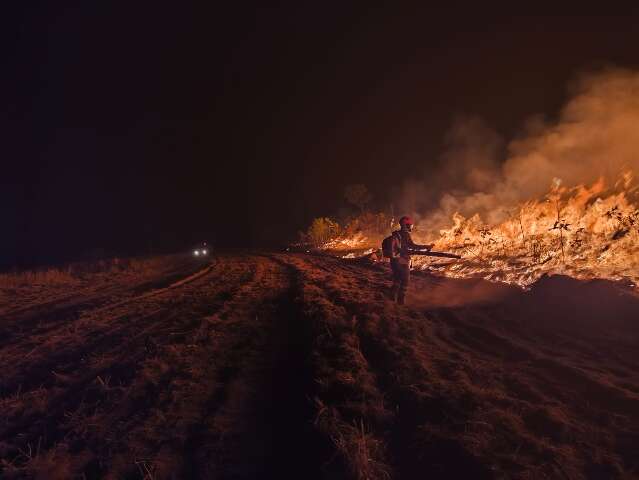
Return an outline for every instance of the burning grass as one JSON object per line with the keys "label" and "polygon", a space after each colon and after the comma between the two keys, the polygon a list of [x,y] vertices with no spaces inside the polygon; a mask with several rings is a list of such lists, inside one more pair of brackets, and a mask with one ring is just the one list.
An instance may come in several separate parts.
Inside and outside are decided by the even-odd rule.
{"label": "burning grass", "polygon": [[467,219],[456,213],[451,227],[440,231],[440,237],[435,239],[435,249],[452,251],[463,254],[461,262],[432,263],[422,257],[414,261],[419,268],[431,268],[453,277],[474,276],[526,286],[536,281],[544,274],[566,274],[576,278],[604,278],[614,280],[626,280],[635,284],[639,283],[639,208],[637,187],[631,187],[631,178],[628,174],[614,189],[607,189],[601,180],[590,186],[563,187],[557,182],[543,200],[531,201],[512,209],[507,219],[495,225],[486,225],[477,214]]}
{"label": "burning grass", "polygon": [[[443,261],[424,256],[414,256],[413,261],[414,268],[439,272],[446,276],[458,278],[470,277],[514,284],[525,287],[532,284],[544,275],[563,274],[582,279],[600,278],[624,282],[635,285],[639,284],[639,187],[633,183],[632,175],[628,172],[611,188],[607,188],[602,179],[589,186],[563,187],[557,179],[548,193],[542,199],[529,201],[500,212],[503,221],[488,225],[479,214],[466,217],[456,212],[452,218],[452,225],[437,232],[433,231],[424,219],[412,237],[419,243],[435,243],[434,250],[462,254],[462,260]],[[378,229],[365,227],[365,223],[352,221],[342,232],[322,242],[319,248],[333,254],[349,258],[373,254],[379,260],[381,239],[397,226],[392,220],[386,234],[381,234]]]}

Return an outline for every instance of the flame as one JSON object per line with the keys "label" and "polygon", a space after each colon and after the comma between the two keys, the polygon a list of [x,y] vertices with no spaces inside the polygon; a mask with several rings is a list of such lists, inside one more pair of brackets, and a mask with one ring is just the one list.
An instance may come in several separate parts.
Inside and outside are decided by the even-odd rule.
{"label": "flame", "polygon": [[463,256],[462,261],[446,262],[433,261],[427,257],[416,257],[413,264],[416,268],[436,270],[453,277],[478,277],[526,286],[545,274],[565,274],[577,278],[602,278],[614,280],[627,280],[636,285],[639,281],[639,215],[638,188],[632,186],[633,178],[628,171],[608,190],[602,178],[590,186],[581,185],[571,188],[564,187],[558,179],[554,180],[550,190],[543,199],[526,202],[509,210],[508,218],[495,225],[486,225],[478,214],[467,218],[457,213],[452,217],[452,227],[440,231],[440,237],[434,240],[435,250],[456,252]]}
{"label": "flame", "polygon": [[[620,171],[639,172],[639,138],[636,134],[639,120],[639,72],[620,69],[608,69],[579,75],[572,89],[573,95],[558,113],[557,121],[547,122],[535,117],[509,142],[477,119],[463,119],[456,123],[448,136],[438,172],[429,161],[429,175],[422,181],[409,180],[395,204],[413,209],[409,213],[422,220],[413,236],[418,243],[434,243],[437,250],[463,254],[462,261],[444,262],[427,257],[414,257],[415,267],[435,269],[452,276],[475,276],[523,285],[531,284],[544,274],[560,273],[580,278],[624,279],[636,284],[639,279],[639,192],[631,172],[619,176]],[[368,237],[368,247],[379,247],[382,234],[379,229],[366,227],[367,222],[353,222],[353,226]]]}
{"label": "flame", "polygon": [[369,238],[365,236],[360,232],[359,232],[350,237],[343,237],[337,238],[330,240],[324,244],[321,248],[327,250],[345,250],[363,248],[367,247],[369,244]]}

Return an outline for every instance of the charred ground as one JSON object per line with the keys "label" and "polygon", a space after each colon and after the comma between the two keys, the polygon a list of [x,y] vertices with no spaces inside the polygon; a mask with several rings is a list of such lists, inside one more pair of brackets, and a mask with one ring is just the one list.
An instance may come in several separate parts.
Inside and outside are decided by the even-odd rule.
{"label": "charred ground", "polygon": [[408,307],[399,307],[385,300],[386,267],[317,255],[254,253],[218,255],[207,264],[169,257],[146,275],[118,275],[71,285],[3,288],[0,329],[0,456],[2,477],[93,478],[415,478],[635,478],[639,476],[639,299],[633,290],[604,281],[581,282],[565,277],[543,278],[529,292],[486,282],[415,275]]}

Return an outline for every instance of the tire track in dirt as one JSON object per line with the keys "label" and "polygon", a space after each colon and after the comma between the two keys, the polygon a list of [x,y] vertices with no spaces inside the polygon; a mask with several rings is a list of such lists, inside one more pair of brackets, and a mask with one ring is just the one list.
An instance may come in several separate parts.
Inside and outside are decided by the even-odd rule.
{"label": "tire track in dirt", "polygon": [[[435,372],[438,351],[423,352],[416,344],[421,342],[419,331],[399,318],[383,317],[379,320],[364,316],[358,324],[358,334],[361,340],[362,350],[367,357],[390,406],[394,407],[395,415],[393,425],[386,435],[392,462],[398,478],[415,478],[424,472],[437,477],[464,478],[492,478],[490,472],[468,451],[455,439],[464,425],[470,418],[475,407],[471,401],[465,401],[460,392],[450,388]],[[459,369],[459,364],[448,363],[452,370],[450,380],[455,381],[454,376]],[[448,432],[452,419],[458,424],[454,434]]]}
{"label": "tire track in dirt", "polygon": [[[256,257],[258,271],[253,282],[247,283],[213,315],[207,317],[204,323],[199,348],[185,351],[179,362],[189,366],[190,378],[173,385],[171,396],[162,407],[166,422],[150,417],[128,431],[127,435],[131,440],[130,450],[138,450],[137,456],[145,459],[146,468],[162,479],[179,470],[183,478],[258,478],[294,478],[288,474],[295,470],[296,475],[308,476],[308,467],[319,463],[318,456],[323,452],[314,436],[304,382],[313,382],[303,357],[307,352],[297,330],[305,326],[294,316],[290,273],[271,260]],[[113,463],[117,465],[131,465],[130,452],[120,454]],[[142,446],[144,437],[154,439],[152,445]],[[183,420],[175,424],[170,418]],[[171,376],[180,376],[176,371]]]}
{"label": "tire track in dirt", "polygon": [[[383,299],[389,280],[384,270],[320,256],[243,254],[222,257],[214,272],[183,286],[119,306],[89,311],[68,325],[78,330],[74,337],[65,327],[51,328],[58,351],[39,351],[6,367],[14,386],[20,374],[37,373],[37,362],[44,362],[42,383],[26,383],[22,403],[16,392],[0,401],[0,458],[14,464],[0,464],[0,473],[32,478],[47,465],[68,469],[66,478],[83,475],[88,478],[391,478],[451,477],[468,478],[595,478],[636,471],[636,380],[632,341],[607,337],[599,340],[512,320],[506,307],[400,307]],[[413,288],[439,288],[432,280],[415,275]],[[27,339],[1,352],[28,352],[33,345]],[[601,348],[619,346],[614,354],[602,355]],[[55,364],[56,376],[45,370]],[[605,376],[616,367],[614,378]],[[447,280],[436,282],[447,289]]]}
{"label": "tire track in dirt", "polygon": [[[233,295],[229,295],[219,307],[206,313],[201,319],[198,328],[182,338],[179,344],[173,346],[172,364],[163,376],[169,380],[163,386],[168,389],[155,389],[154,396],[164,402],[162,409],[167,420],[158,424],[156,419],[144,415],[133,422],[128,422],[124,430],[118,431],[118,435],[126,435],[134,440],[131,449],[147,460],[149,467],[154,471],[166,468],[173,472],[181,470],[181,456],[174,453],[182,450],[182,443],[186,437],[194,419],[201,416],[204,409],[201,405],[202,399],[219,394],[220,386],[215,378],[218,367],[215,358],[219,357],[223,359],[233,355],[227,338],[229,330],[235,326],[227,321],[227,310],[243,293],[262,277],[261,267],[253,265],[248,271],[244,271],[244,281],[236,285],[237,279],[229,278],[224,282],[233,286]],[[145,446],[143,439],[150,431],[157,444],[165,443],[171,445],[170,453],[161,452],[161,460],[154,459],[158,452]],[[128,450],[115,459],[114,464],[132,465]],[[221,378],[221,386],[229,381],[236,368],[232,365]],[[175,419],[182,419],[176,424]],[[149,411],[151,404],[146,406]]]}
{"label": "tire track in dirt", "polygon": [[[158,311],[140,321],[134,316],[136,326],[124,329],[121,336],[109,339],[121,345],[104,349],[104,336],[92,345],[109,357],[87,372],[66,377],[49,385],[51,392],[45,409],[16,417],[5,417],[11,425],[0,433],[0,456],[11,461],[16,471],[27,471],[34,462],[21,454],[38,444],[38,458],[52,458],[74,475],[142,478],[151,473],[157,478],[169,478],[182,470],[183,477],[226,478],[254,478],[253,471],[263,478],[290,478],[291,474],[308,477],[308,471],[321,473],[321,466],[332,451],[328,440],[318,434],[312,424],[312,408],[309,397],[314,375],[309,373],[308,331],[298,315],[295,299],[298,291],[292,271],[273,260],[262,257],[228,259],[222,289],[206,289],[203,295],[190,296],[165,304],[173,312],[162,315],[162,304],[152,303]],[[155,329],[154,352],[147,352],[142,340],[151,329]],[[110,325],[122,318],[116,315],[109,319]],[[247,457],[254,463],[250,469],[245,468]],[[71,367],[79,351],[66,362]],[[1,442],[11,438],[9,450]],[[179,330],[179,335],[169,336],[170,330]],[[204,299],[216,291],[217,298]]]}
{"label": "tire track in dirt", "polygon": [[[100,271],[100,266],[95,264],[84,265],[85,271],[76,271],[70,276],[76,280],[68,283],[48,283],[45,278],[39,285],[35,279],[32,285],[24,278],[24,286],[5,287],[0,290],[7,298],[11,296],[13,301],[0,304],[0,315],[4,318],[26,314],[30,315],[43,314],[53,307],[71,302],[77,302],[79,298],[94,297],[96,293],[102,293],[116,289],[121,293],[125,290],[132,294],[139,290],[143,291],[153,287],[158,282],[162,283],[183,276],[198,265],[192,257],[185,255],[170,255],[156,258],[155,266],[133,266],[126,260],[119,262],[109,262],[116,268],[112,270]],[[92,272],[91,267],[96,267]]]}
{"label": "tire track in dirt", "polygon": [[[492,394],[490,388],[503,388],[507,373],[502,369],[494,372],[495,359],[517,358],[521,362],[533,358],[528,348],[510,338],[501,336],[479,326],[474,318],[464,322],[440,320],[438,315],[444,312],[449,320],[455,309],[440,309],[425,315],[409,307],[399,307],[378,301],[376,290],[386,288],[383,277],[369,268],[343,267],[333,260],[324,262],[324,268],[312,271],[309,280],[325,292],[324,298],[345,309],[348,317],[352,316],[358,339],[356,343],[385,398],[385,408],[393,413],[392,427],[373,430],[387,446],[388,461],[398,478],[414,478],[427,472],[435,475],[480,478],[492,478],[494,474],[472,443],[485,441],[486,432],[481,430],[490,426],[490,419],[483,410],[499,408],[500,402],[510,403],[513,408],[523,408],[518,396],[503,398],[499,390]],[[519,436],[519,447],[510,454],[526,456],[543,446]],[[557,464],[537,464],[540,475],[561,473]],[[483,343],[474,341],[473,333],[488,342],[496,340],[495,351],[487,350]],[[301,265],[318,263],[317,258],[295,260]],[[548,428],[543,434],[551,433],[553,422],[549,417]],[[417,275],[414,282],[418,288],[424,282]],[[350,285],[360,285],[363,291],[357,291]],[[504,437],[514,436],[512,432],[503,431]],[[363,281],[347,279],[354,274]],[[436,332],[449,332],[442,336]]]}
{"label": "tire track in dirt", "polygon": [[[122,408],[107,414],[109,424],[119,425],[116,430],[108,434],[115,444],[122,443],[121,438],[138,439],[129,443],[125,451],[117,455],[111,463],[126,473],[135,462],[129,457],[133,451],[149,465],[156,463],[148,459],[155,454],[141,445],[149,443],[145,438],[149,435],[155,439],[162,439],[174,449],[179,449],[173,437],[180,437],[181,426],[165,422],[172,416],[184,422],[198,413],[190,403],[195,396],[194,392],[202,392],[210,387],[209,379],[206,375],[198,377],[197,372],[206,372],[211,366],[211,358],[205,353],[211,332],[216,337],[223,335],[223,331],[212,331],[211,318],[224,311],[231,302],[260,277],[259,269],[249,268],[225,279],[226,288],[231,289],[232,293],[224,296],[218,305],[198,315],[197,326],[189,332],[183,332],[175,341],[158,347],[157,354],[147,360],[138,370],[143,372],[142,378],[136,377],[133,381],[136,392],[129,408]],[[162,454],[162,465],[171,465],[171,471],[179,470],[180,459],[170,460],[174,454]],[[162,412],[158,431],[158,418],[155,412]],[[160,374],[154,374],[152,368],[160,368]],[[216,327],[225,327],[222,323]],[[113,455],[110,449],[107,455]]]}
{"label": "tire track in dirt", "polygon": [[[389,478],[393,470],[389,462],[384,436],[393,415],[386,407],[384,395],[367,359],[362,350],[357,332],[357,317],[353,312],[353,304],[342,300],[342,293],[360,300],[364,312],[376,307],[376,299],[371,297],[370,283],[382,281],[378,272],[361,269],[358,276],[353,276],[352,268],[330,258],[290,255],[279,258],[297,270],[303,286],[303,309],[314,330],[313,352],[318,388],[316,394],[316,425],[334,443],[338,456],[334,460],[336,469],[348,478]],[[374,297],[383,298],[380,294]]]}
{"label": "tire track in dirt", "polygon": [[[377,270],[342,264],[338,261],[330,260],[322,263],[331,265],[331,269],[323,268],[324,273],[310,280],[325,292],[325,298],[345,309],[353,320],[358,346],[379,390],[384,396],[384,408],[392,414],[392,422],[379,425],[374,431],[387,447],[386,452],[389,471],[394,471],[398,478],[416,478],[426,473],[461,478],[492,478],[490,472],[454,438],[438,434],[439,426],[454,418],[463,426],[470,413],[464,410],[472,407],[451,390],[438,382],[430,387],[416,390],[415,378],[432,378],[432,351],[425,355],[417,348],[421,342],[429,342],[433,326],[428,318],[406,307],[398,307],[383,300],[383,291],[388,288],[388,276]],[[319,260],[311,257],[307,262],[314,266]],[[356,284],[359,291],[349,288],[349,284]],[[427,429],[429,425],[434,426],[429,434]],[[415,278],[415,283],[421,283],[421,279]],[[370,424],[375,426],[375,421],[371,419]]]}
{"label": "tire track in dirt", "polygon": [[314,429],[312,423],[312,406],[308,397],[312,383],[308,345],[310,340],[306,324],[298,314],[295,304],[297,289],[293,271],[270,258],[262,258],[257,261],[268,266],[270,279],[249,292],[243,305],[231,306],[228,319],[240,317],[255,319],[248,322],[237,322],[232,351],[223,356],[233,366],[220,371],[222,388],[208,398],[203,419],[191,432],[185,445],[186,458],[183,476],[189,478],[321,478],[321,466],[331,452],[329,444]]}
{"label": "tire track in dirt", "polygon": [[[148,353],[141,339],[153,329],[165,326],[183,315],[191,325],[171,325],[180,329],[196,326],[192,319],[197,319],[197,310],[193,311],[189,302],[198,299],[185,293],[182,300],[168,302],[173,307],[183,308],[177,312],[168,307],[164,310],[156,308],[154,312],[141,318],[126,316],[124,323],[120,314],[111,317],[106,325],[110,326],[117,320],[121,325],[99,335],[94,335],[89,343],[78,342],[79,349],[73,347],[62,355],[54,356],[54,360],[57,365],[63,360],[68,367],[68,373],[62,374],[66,369],[63,365],[53,381],[50,372],[51,358],[46,357],[46,365],[37,365],[40,375],[32,370],[22,371],[23,378],[28,375],[31,381],[49,389],[55,392],[47,398],[47,416],[44,424],[36,420],[41,412],[36,412],[32,415],[22,415],[17,424],[6,420],[6,427],[0,435],[4,438],[21,435],[21,444],[35,443],[38,438],[38,430],[55,439],[61,438],[61,434],[56,433],[63,423],[62,418],[81,407],[86,399],[82,392],[90,391],[89,397],[95,397],[96,393],[94,386],[96,378],[109,378],[113,381],[120,380],[119,389],[123,387],[134,378],[139,363]],[[88,352],[98,353],[104,356],[105,360],[77,375],[73,371]],[[223,283],[219,288],[215,284],[213,293],[218,292],[205,308],[208,313],[211,306],[217,304],[233,295],[232,290],[238,287],[234,283],[230,289]],[[188,284],[189,292],[201,287],[199,283]],[[240,272],[247,282],[246,272]],[[143,304],[139,311],[145,311]],[[33,431],[25,435],[25,430]],[[54,441],[47,442],[45,438],[45,445]]]}
{"label": "tire track in dirt", "polygon": [[[114,308],[124,303],[138,300],[144,296],[162,292],[165,288],[169,288],[176,282],[193,276],[193,263],[184,265],[179,271],[161,279],[148,280],[130,285],[119,285],[102,287],[88,294],[82,292],[69,295],[61,299],[56,299],[5,314],[0,325],[0,348],[9,343],[15,344],[26,338],[31,338],[35,335],[55,330],[59,325],[76,320],[80,317],[83,311],[95,311]],[[213,263],[204,269],[199,268],[195,275],[209,270],[216,265]]]}
{"label": "tire track in dirt", "polygon": [[[101,343],[102,338],[96,339],[95,335],[103,335],[121,329],[123,325],[119,325],[115,329],[113,324],[131,325],[130,320],[147,316],[152,317],[154,311],[162,309],[167,301],[174,301],[165,289],[158,291],[154,290],[143,295],[117,302],[111,305],[98,307],[93,309],[84,309],[71,317],[63,316],[54,322],[49,322],[38,329],[33,330],[28,334],[24,334],[19,338],[15,338],[11,344],[0,349],[0,358],[15,359],[24,355],[26,360],[38,348],[45,345],[53,350],[58,350],[55,340],[57,333],[76,333],[75,342],[86,347]],[[197,287],[208,280],[201,276],[195,279],[201,283],[195,283],[190,287]],[[65,343],[62,347],[73,347],[67,340],[69,336],[60,337]],[[189,284],[180,285],[187,293],[194,288],[185,289]],[[0,367],[6,370],[7,366],[0,363]],[[209,275],[214,272],[207,270]]]}

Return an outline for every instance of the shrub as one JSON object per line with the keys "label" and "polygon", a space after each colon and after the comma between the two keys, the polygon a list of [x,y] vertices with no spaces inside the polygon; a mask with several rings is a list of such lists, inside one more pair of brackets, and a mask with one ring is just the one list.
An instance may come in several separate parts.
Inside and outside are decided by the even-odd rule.
{"label": "shrub", "polygon": [[307,240],[316,248],[320,248],[331,240],[339,236],[340,232],[340,226],[334,221],[327,217],[320,217],[314,219],[307,231],[306,236]]}

